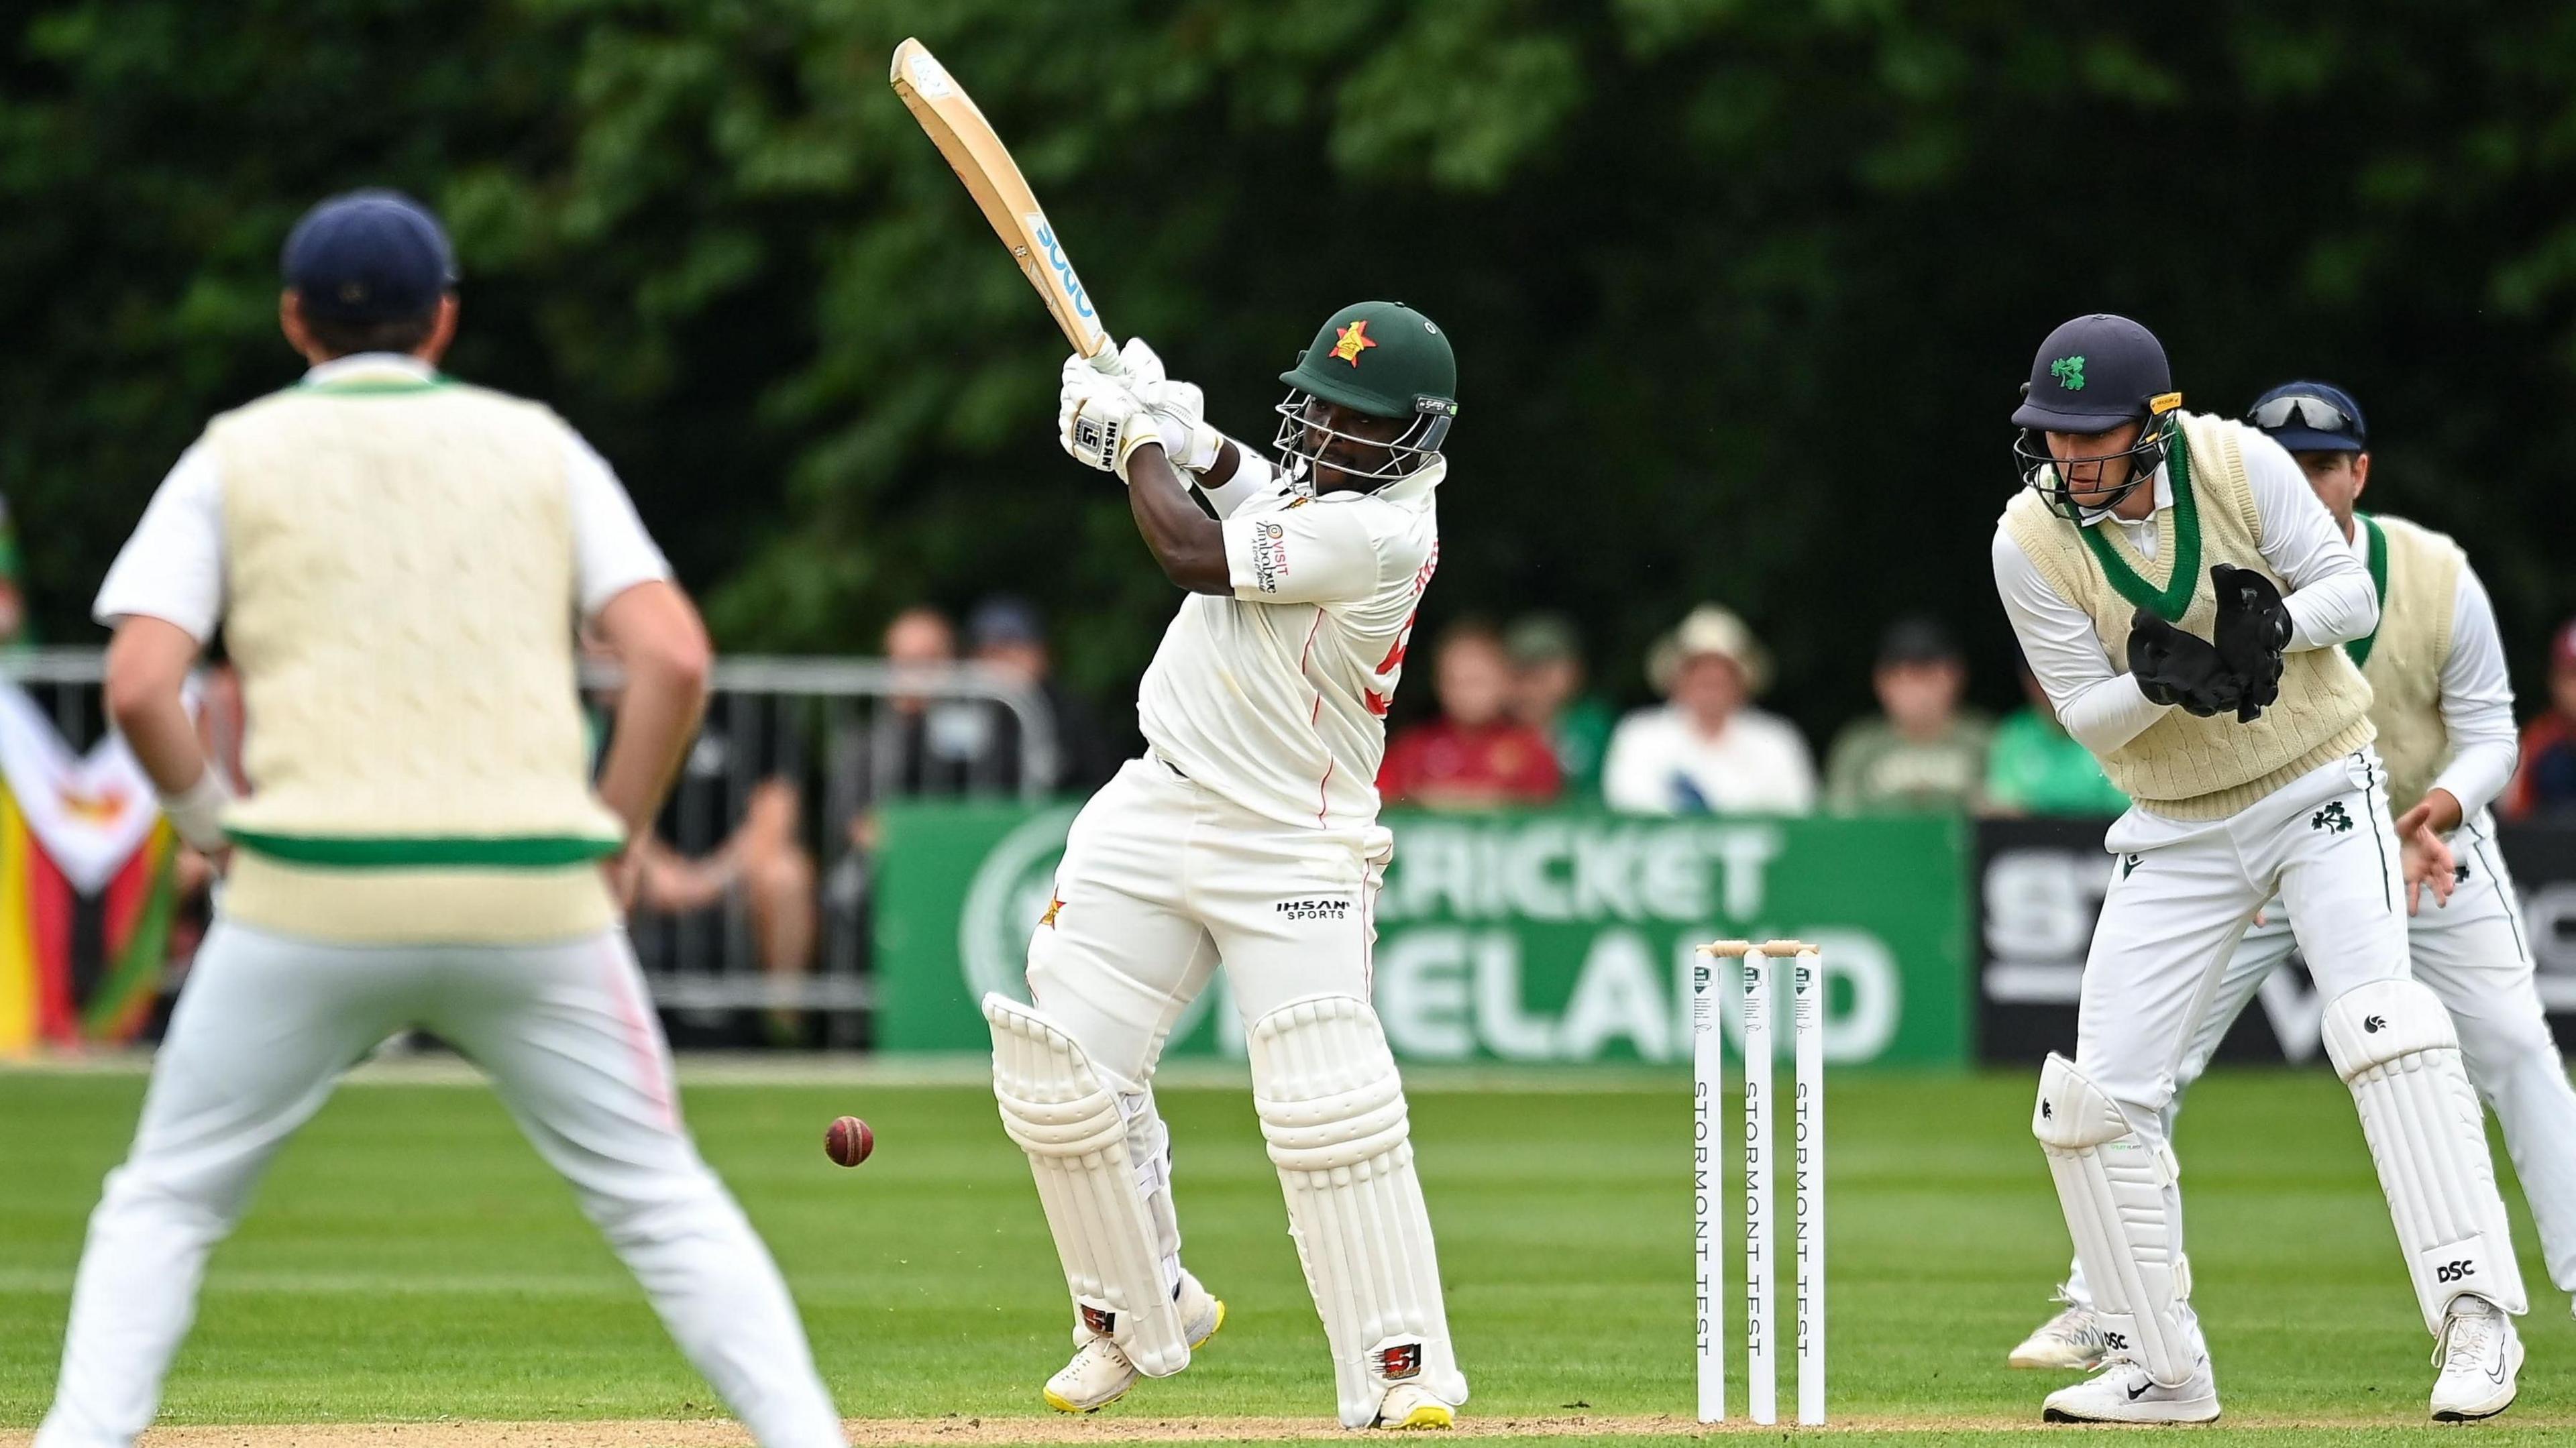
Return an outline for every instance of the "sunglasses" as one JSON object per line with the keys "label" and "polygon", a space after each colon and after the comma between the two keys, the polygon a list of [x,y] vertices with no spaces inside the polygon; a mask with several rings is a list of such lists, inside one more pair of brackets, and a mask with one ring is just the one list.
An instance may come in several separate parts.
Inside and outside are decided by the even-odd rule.
{"label": "sunglasses", "polygon": [[2248,420],[2259,429],[2269,432],[2293,425],[2324,433],[2351,433],[2360,431],[2360,420],[2327,400],[2311,395],[2292,394],[2262,402],[2248,412]]}

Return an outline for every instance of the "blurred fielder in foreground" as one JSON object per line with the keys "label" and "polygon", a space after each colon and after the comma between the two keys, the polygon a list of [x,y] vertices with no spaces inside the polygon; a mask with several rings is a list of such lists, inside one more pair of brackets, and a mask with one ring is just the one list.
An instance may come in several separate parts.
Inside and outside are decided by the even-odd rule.
{"label": "blurred fielder in foreground", "polygon": [[2014,419],[2027,486],[2004,511],[1991,544],[1992,573],[2025,655],[2068,732],[2092,749],[2133,806],[2105,835],[2115,869],[2085,964],[2076,1058],[2049,1057],[2033,1115],[2105,1337],[2105,1371],[2046,1398],[2049,1421],[2204,1422],[2220,1415],[2214,1375],[2192,1301],[2177,1169],[2166,1126],[2178,1075],[2248,922],[2277,895],[2326,1001],[2323,1040],[2356,1103],[2441,1369],[2430,1400],[2436,1420],[2488,1417],[2511,1404],[2522,1351],[2509,1317],[2526,1309],[2510,1234],[2457,1035],[2439,998],[2410,976],[2400,866],[2365,680],[2342,646],[2371,637],[2381,618],[2370,575],[2283,447],[2248,426],[2182,411],[2160,343],[2135,321],[2099,314],[2065,323],[2042,344]]}
{"label": "blurred fielder in foreground", "polygon": [[[703,704],[709,650],[699,621],[606,464],[547,408],[451,381],[434,370],[457,324],[452,255],[437,221],[405,197],[361,191],[315,207],[285,245],[281,326],[312,367],[300,384],[215,419],[165,480],[104,582],[94,612],[115,629],[106,672],[109,706],[191,845],[233,855],[228,890],[171,1020],[127,1161],[109,1175],[76,1278],[57,1397],[36,1438],[41,1448],[124,1448],[147,1426],[190,1318],[207,1254],[236,1222],[269,1159],[330,1095],[338,1075],[394,1030],[432,1030],[488,1072],[518,1122],[638,1278],[680,1346],[767,1448],[822,1448],[845,1441],[774,1263],[682,1127],[667,1048],[617,917],[633,841],[645,838]],[[203,757],[180,690],[220,622],[247,698],[249,799],[234,800]],[[590,787],[574,667],[574,620],[588,619],[627,674],[597,792]]]}
{"label": "blurred fielder in foreground", "polygon": [[[2518,759],[2511,690],[2492,604],[2463,552],[2451,539],[2394,516],[2355,511],[2372,469],[2363,415],[2350,395],[2320,382],[2292,382],[2263,394],[2246,419],[2290,452],[2374,585],[2382,606],[2375,631],[2343,646],[2373,688],[2371,713],[2393,800],[2407,806],[2395,823],[2408,897],[2407,937],[2415,975],[2439,996],[2455,1024],[2466,1071],[2496,1114],[2542,1239],[2550,1276],[2562,1290],[2576,1292],[2576,1099],[2538,997],[2516,892],[2495,846],[2489,803],[2509,781]],[[2297,943],[2293,923],[2276,898],[2239,945],[2177,1070],[2177,1094],[2164,1113],[2168,1137],[2183,1089],[2202,1073],[2229,1027]],[[2068,1306],[2011,1353],[2015,1367],[2093,1368],[2108,1347],[2080,1261],[2062,1293]]]}
{"label": "blurred fielder in foreground", "polygon": [[1057,1410],[1087,1413],[1123,1395],[1139,1377],[1176,1374],[1223,1321],[1224,1309],[1181,1264],[1167,1134],[1149,1086],[1166,1035],[1221,962],[1246,1027],[1256,1110],[1285,1191],[1292,1230],[1330,1347],[1344,1426],[1449,1427],[1468,1393],[1449,1339],[1430,1224],[1413,1164],[1401,1081],[1370,999],[1371,910],[1393,839],[1377,822],[1385,716],[1437,550],[1436,492],[1446,468],[1439,450],[1455,412],[1455,364],[1447,337],[1410,307],[1364,302],[1335,314],[1286,375],[1275,467],[1205,424],[1198,387],[1167,381],[1151,349],[1131,341],[1113,378],[1076,355],[1063,367],[1060,438],[1074,458],[1125,480],[1138,529],[1169,579],[1189,592],[1141,684],[1140,717],[1149,748],[1095,795],[1077,818],[1028,959],[1031,1007],[988,995],[998,1097],[1007,1131],[1027,1152],[1073,1299],[1075,1355],[1043,1391]]}

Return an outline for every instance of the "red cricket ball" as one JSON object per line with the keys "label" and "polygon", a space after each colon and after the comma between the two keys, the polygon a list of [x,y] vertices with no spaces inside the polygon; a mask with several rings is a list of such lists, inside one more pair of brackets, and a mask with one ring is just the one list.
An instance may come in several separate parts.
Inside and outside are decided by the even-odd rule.
{"label": "red cricket ball", "polygon": [[831,1123],[826,1135],[826,1152],[832,1160],[843,1167],[856,1167],[865,1161],[873,1151],[875,1140],[874,1132],[865,1121],[854,1116],[841,1116]]}

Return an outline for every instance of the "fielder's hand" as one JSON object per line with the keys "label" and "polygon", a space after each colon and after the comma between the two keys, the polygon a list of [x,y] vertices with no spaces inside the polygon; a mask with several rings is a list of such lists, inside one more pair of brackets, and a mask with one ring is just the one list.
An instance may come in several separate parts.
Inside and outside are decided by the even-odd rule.
{"label": "fielder's hand", "polygon": [[2449,845],[2430,824],[2433,803],[2429,799],[2408,810],[2394,822],[2401,853],[2402,876],[2406,885],[2409,916],[2419,913],[2422,892],[2430,888],[2437,908],[2445,906],[2458,886],[2456,859]]}
{"label": "fielder's hand", "polygon": [[2134,612],[2126,652],[2130,671],[2144,695],[2157,704],[2178,704],[2195,716],[2208,717],[2239,708],[2243,698],[2239,681],[2224,665],[2214,645],[2177,627],[2143,606]]}
{"label": "fielder's hand", "polygon": [[1075,460],[1126,479],[1128,458],[1136,447],[1163,441],[1153,416],[1122,379],[1101,375],[1088,360],[1076,354],[1063,367],[1058,423],[1060,444]]}
{"label": "fielder's hand", "polygon": [[2225,668],[2237,678],[2242,696],[2238,706],[2238,722],[2249,722],[2277,699],[2286,648],[2292,635],[2292,621],[2284,599],[2270,579],[2256,571],[2222,564],[2212,567],[2210,575],[2219,608],[2212,641]]}

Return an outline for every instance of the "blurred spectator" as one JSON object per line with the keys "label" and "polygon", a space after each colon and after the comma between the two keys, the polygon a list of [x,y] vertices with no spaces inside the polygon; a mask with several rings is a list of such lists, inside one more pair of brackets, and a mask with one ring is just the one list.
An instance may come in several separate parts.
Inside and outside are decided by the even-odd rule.
{"label": "blurred spectator", "polygon": [[1740,617],[1720,606],[1701,605],[1651,652],[1649,679],[1670,702],[1629,714],[1611,737],[1604,768],[1604,797],[1613,808],[1640,813],[1751,812],[1802,814],[1814,808],[1816,783],[1810,750],[1791,724],[1748,705],[1768,685],[1769,659]]}
{"label": "blurred spectator", "polygon": [[[1048,793],[1089,793],[1107,782],[1120,765],[1093,710],[1066,690],[1053,675],[1041,614],[1024,599],[998,595],[983,601],[970,616],[968,631],[973,659],[1017,676],[1038,692],[1054,726],[1055,766],[1045,785]],[[994,729],[986,747],[993,755],[976,777],[992,776],[1013,790],[1019,787],[1022,761],[1019,717],[1008,710],[994,707]]]}
{"label": "blurred spectator", "polygon": [[[979,701],[897,693],[872,721],[865,778],[867,800],[978,792],[998,792],[1016,786],[1017,756],[1012,757],[1010,780],[995,778],[994,738],[997,731],[991,709]],[[912,668],[933,676],[957,661],[956,635],[948,616],[936,608],[921,604],[902,611],[886,626],[884,654],[899,672]]]}
{"label": "blurred spectator", "polygon": [[1606,700],[1585,691],[1586,673],[1579,636],[1571,622],[1558,613],[1536,613],[1517,620],[1503,638],[1514,670],[1512,712],[1544,737],[1552,749],[1563,784],[1563,793],[1570,798],[1589,798],[1598,794],[1603,757],[1616,719]]}
{"label": "blurred spectator", "polygon": [[1561,785],[1557,761],[1544,735],[1508,714],[1516,679],[1502,636],[1482,621],[1460,621],[1441,633],[1434,654],[1434,685],[1442,717],[1399,731],[1388,745],[1378,784],[1387,804],[1408,803],[1435,808],[1487,808],[1507,804],[1540,804],[1556,799]]}
{"label": "blurred spectator", "polygon": [[1984,808],[1993,814],[2098,817],[2119,815],[2128,809],[2128,799],[2109,781],[2095,755],[2059,726],[2050,700],[2026,664],[2017,671],[2027,704],[2005,718],[1994,733],[1987,757]]}
{"label": "blurred spectator", "polygon": [[1882,638],[1873,673],[1873,687],[1883,715],[1854,722],[1842,731],[1829,753],[1826,790],[1827,807],[1839,813],[1963,810],[1974,806],[1981,791],[1992,724],[1983,714],[1959,708],[1967,678],[1964,658],[1949,631],[1935,619],[1915,615],[1897,620]]}
{"label": "blurred spectator", "polygon": [[2522,731],[2519,765],[2504,797],[2504,814],[2516,820],[2576,818],[2576,621],[2571,621],[2553,635],[2548,683],[2551,709],[2528,723]]}

